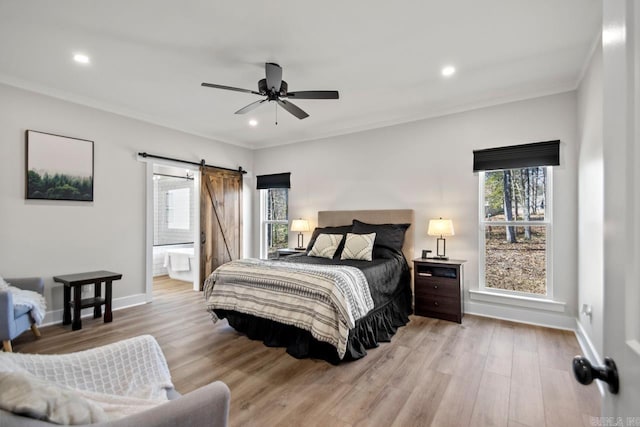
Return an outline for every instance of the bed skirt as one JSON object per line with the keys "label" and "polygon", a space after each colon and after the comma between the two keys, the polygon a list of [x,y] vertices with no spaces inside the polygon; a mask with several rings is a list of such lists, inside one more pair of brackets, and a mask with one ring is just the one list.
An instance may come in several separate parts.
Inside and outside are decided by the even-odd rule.
{"label": "bed skirt", "polygon": [[339,359],[336,348],[329,344],[317,340],[307,331],[267,319],[259,318],[251,315],[228,310],[218,309],[213,310],[220,319],[226,318],[231,326],[238,331],[247,335],[250,339],[263,341],[266,346],[273,347],[285,347],[290,355],[297,358],[313,358],[325,360],[333,364],[360,359],[367,354],[366,350],[377,347],[380,342],[389,342],[399,327],[406,325],[409,321],[409,316],[412,312],[412,295],[410,287],[406,286],[385,304],[374,309],[364,317],[356,322],[355,327],[350,330],[344,359]]}

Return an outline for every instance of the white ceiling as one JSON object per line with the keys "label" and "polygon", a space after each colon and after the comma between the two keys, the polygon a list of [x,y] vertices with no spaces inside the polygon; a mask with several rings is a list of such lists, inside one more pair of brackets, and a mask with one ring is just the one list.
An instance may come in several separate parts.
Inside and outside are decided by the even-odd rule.
{"label": "white ceiling", "polygon": [[[601,21],[601,0],[410,0],[406,1],[352,0],[301,1],[123,0],[0,0],[0,82],[28,89],[230,143],[257,148],[353,132],[501,102],[574,89],[598,33]],[[278,126],[274,125],[275,103],[269,103],[244,116],[233,112],[260,98],[256,95],[200,87],[201,81],[257,90],[257,81],[264,77],[264,62],[279,62],[290,90],[340,90],[340,100],[299,100],[293,101],[311,115],[300,121],[278,107]],[[439,76],[442,66],[453,63],[459,72],[447,80]],[[78,51],[91,56],[90,66],[77,65],[71,58]],[[250,117],[259,120],[255,129],[247,125]]]}

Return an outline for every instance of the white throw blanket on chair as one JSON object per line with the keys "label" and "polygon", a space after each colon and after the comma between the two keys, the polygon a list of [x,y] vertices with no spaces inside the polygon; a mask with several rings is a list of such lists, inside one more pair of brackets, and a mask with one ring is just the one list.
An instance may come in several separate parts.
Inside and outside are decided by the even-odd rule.
{"label": "white throw blanket on chair", "polygon": [[[0,383],[6,386],[0,390],[0,408],[17,413],[30,414],[40,414],[44,411],[49,418],[55,417],[62,420],[77,419],[89,414],[93,417],[91,422],[117,419],[151,408],[168,400],[166,391],[173,387],[169,370],[160,346],[152,336],[144,335],[88,350],[74,353],[49,355],[10,353],[0,353]],[[85,403],[81,407],[66,405],[70,399]],[[39,392],[44,386],[38,383],[48,383],[46,394]],[[22,383],[22,387],[15,386]]]}
{"label": "white throw blanket on chair", "polygon": [[46,300],[42,295],[36,292],[22,289],[12,286],[0,277],[0,291],[5,290],[12,293],[13,301],[13,305],[20,305],[28,307],[30,310],[30,314],[35,323],[41,325],[46,313]]}

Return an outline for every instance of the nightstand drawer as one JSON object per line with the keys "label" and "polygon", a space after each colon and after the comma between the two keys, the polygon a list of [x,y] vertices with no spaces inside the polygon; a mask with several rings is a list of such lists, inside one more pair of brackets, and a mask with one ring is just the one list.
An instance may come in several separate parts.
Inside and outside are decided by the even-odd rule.
{"label": "nightstand drawer", "polygon": [[446,277],[428,276],[421,276],[417,274],[415,276],[415,282],[426,285],[435,284],[441,286],[447,286],[455,288],[461,283],[456,279],[447,279]]}
{"label": "nightstand drawer", "polygon": [[460,312],[460,300],[457,298],[440,296],[436,297],[430,296],[426,297],[421,295],[416,294],[416,314],[426,313],[431,312],[451,314],[456,314]]}
{"label": "nightstand drawer", "polygon": [[459,294],[459,283],[454,281],[453,283],[447,279],[433,279],[427,280],[417,279],[415,283],[415,290],[416,296],[421,295],[443,296],[447,297],[458,298]]}

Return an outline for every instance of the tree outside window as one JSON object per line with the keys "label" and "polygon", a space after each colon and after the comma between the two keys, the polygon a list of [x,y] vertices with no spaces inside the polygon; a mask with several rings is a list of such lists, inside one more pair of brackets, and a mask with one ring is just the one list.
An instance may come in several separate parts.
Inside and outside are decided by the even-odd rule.
{"label": "tree outside window", "polygon": [[288,248],[288,189],[284,188],[273,188],[261,190],[261,210],[262,214],[261,237],[261,258],[277,258],[277,249]]}
{"label": "tree outside window", "polygon": [[551,223],[549,211],[550,178],[551,168],[546,166],[481,172],[481,246],[484,258],[484,287],[488,288],[529,294],[550,295],[548,283],[548,247],[547,243],[550,239]]}

